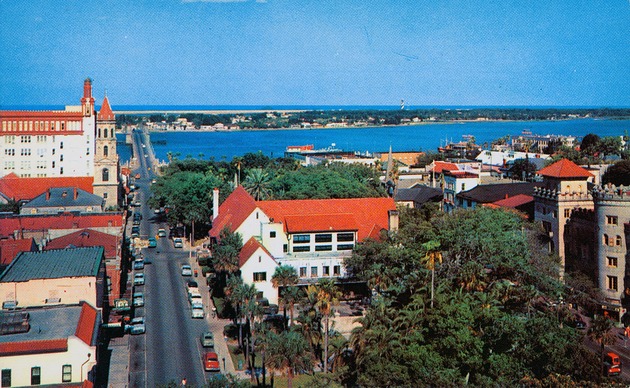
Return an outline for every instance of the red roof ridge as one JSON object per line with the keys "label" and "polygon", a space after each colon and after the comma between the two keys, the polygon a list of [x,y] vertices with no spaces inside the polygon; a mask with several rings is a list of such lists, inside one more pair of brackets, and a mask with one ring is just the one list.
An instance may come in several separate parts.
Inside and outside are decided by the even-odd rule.
{"label": "red roof ridge", "polygon": [[271,254],[257,238],[252,237],[244,244],[239,253],[239,268],[243,266],[249,259],[254,253],[254,252],[260,248],[275,261],[275,260]]}
{"label": "red roof ridge", "polygon": [[68,347],[68,338],[63,338],[61,339],[35,340],[26,341],[8,342],[0,343],[0,357],[5,356],[10,356],[28,354],[63,352],[67,351]]}
{"label": "red roof ridge", "polygon": [[538,171],[538,174],[543,176],[555,178],[589,178],[595,176],[585,169],[579,166],[572,161],[564,158]]}
{"label": "red roof ridge", "polygon": [[82,341],[88,345],[92,345],[92,340],[95,328],[97,315],[97,310],[88,303],[84,301],[82,303],[82,307],[79,319],[75,333],[75,336],[82,340]]}
{"label": "red roof ridge", "polygon": [[212,237],[218,237],[222,229],[228,227],[233,233],[258,206],[253,198],[240,184],[225,200],[219,207],[219,215],[212,223],[212,228],[208,234]]}

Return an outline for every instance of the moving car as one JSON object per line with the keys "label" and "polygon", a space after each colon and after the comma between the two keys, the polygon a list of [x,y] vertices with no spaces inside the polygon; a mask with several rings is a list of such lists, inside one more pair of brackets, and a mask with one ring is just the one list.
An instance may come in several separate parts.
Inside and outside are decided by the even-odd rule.
{"label": "moving car", "polygon": [[207,352],[204,356],[204,367],[205,371],[214,372],[220,372],[220,366],[218,356],[215,352]]}
{"label": "moving car", "polygon": [[157,233],[159,237],[166,237],[167,234],[166,233],[165,229],[161,228],[159,230],[158,228],[158,233]]}
{"label": "moving car", "polygon": [[155,238],[154,237],[150,237],[148,240],[148,248],[153,248],[157,247],[157,242]]}
{"label": "moving car", "polygon": [[182,276],[192,276],[192,269],[190,265],[184,264],[181,268],[181,272]]}
{"label": "moving car", "polygon": [[214,342],[213,333],[211,332],[205,332],[201,335],[201,339],[200,337],[202,347],[207,348],[214,348]]}
{"label": "moving car", "polygon": [[128,332],[133,335],[142,334],[146,333],[146,328],[144,320],[144,317],[136,317],[131,320],[131,321],[128,327]]}
{"label": "moving car", "polygon": [[133,284],[137,286],[138,285],[144,285],[145,283],[144,273],[136,273],[134,276]]}
{"label": "moving car", "polygon": [[139,307],[144,306],[144,296],[142,292],[135,292],[133,295],[133,306]]}
{"label": "moving car", "polygon": [[174,238],[173,240],[173,244],[174,248],[183,248],[183,240],[180,238]]}
{"label": "moving car", "polygon": [[193,318],[199,318],[203,319],[204,317],[204,309],[198,306],[193,306],[191,316]]}

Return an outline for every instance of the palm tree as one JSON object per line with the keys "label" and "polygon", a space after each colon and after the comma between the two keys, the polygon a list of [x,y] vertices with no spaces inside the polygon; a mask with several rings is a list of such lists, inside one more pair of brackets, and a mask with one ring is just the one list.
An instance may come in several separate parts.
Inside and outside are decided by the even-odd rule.
{"label": "palm tree", "polygon": [[334,313],[333,306],[339,304],[339,298],[341,297],[341,293],[335,285],[335,281],[332,279],[320,279],[317,285],[317,303],[316,305],[321,314],[324,318],[325,325],[324,338],[324,373],[328,373],[328,354],[329,324],[329,318]]}
{"label": "palm tree", "polygon": [[287,331],[277,334],[269,330],[267,337],[265,366],[273,370],[279,370],[286,373],[287,377],[287,387],[292,388],[292,382],[295,369],[296,370],[310,369],[311,358],[308,349],[309,346],[306,340],[299,332],[291,331]]}
{"label": "palm tree", "polygon": [[284,297],[285,292],[287,286],[294,286],[298,281],[298,276],[297,272],[294,267],[287,265],[281,265],[276,268],[271,280],[274,288],[278,288],[282,287],[281,291],[280,289],[281,302],[284,308],[284,317],[286,321],[286,301]]}
{"label": "palm tree", "polygon": [[271,181],[269,174],[261,168],[255,168],[250,170],[249,170],[243,184],[244,189],[258,201],[266,199],[271,196],[271,190],[269,189],[269,185]]}
{"label": "palm tree", "polygon": [[591,321],[591,325],[588,330],[587,333],[588,338],[600,344],[600,356],[601,364],[603,365],[605,349],[605,346],[614,344],[616,340],[615,334],[613,330],[613,323],[610,319],[602,315],[598,315]]}
{"label": "palm tree", "polygon": [[290,319],[289,322],[289,326],[292,326],[294,321],[294,308],[295,304],[302,300],[304,296],[301,288],[294,286],[288,286],[283,290],[282,295],[283,303],[289,306],[289,314]]}
{"label": "palm tree", "polygon": [[440,263],[442,262],[442,254],[440,250],[440,242],[435,240],[431,240],[421,245],[426,252],[424,261],[428,269],[431,270],[432,275],[431,280],[431,300],[430,305],[433,309],[434,289],[435,265],[436,260]]}

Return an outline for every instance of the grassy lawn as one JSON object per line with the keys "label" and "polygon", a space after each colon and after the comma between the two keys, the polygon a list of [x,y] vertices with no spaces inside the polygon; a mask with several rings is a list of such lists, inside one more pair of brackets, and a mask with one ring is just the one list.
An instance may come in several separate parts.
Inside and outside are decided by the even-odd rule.
{"label": "grassy lawn", "polygon": [[[229,343],[233,341],[228,341],[228,347],[234,366],[236,370],[244,370],[247,369],[247,364],[246,366],[244,354],[243,352],[237,354],[238,345]],[[256,354],[255,367],[262,367],[262,358],[260,354]],[[239,362],[240,362],[243,367],[239,369]]]}

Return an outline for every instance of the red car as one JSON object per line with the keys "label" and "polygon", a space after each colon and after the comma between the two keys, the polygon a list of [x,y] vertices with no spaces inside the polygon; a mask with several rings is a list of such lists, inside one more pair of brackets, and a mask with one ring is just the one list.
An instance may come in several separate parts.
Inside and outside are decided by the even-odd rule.
{"label": "red car", "polygon": [[218,359],[218,355],[214,352],[206,352],[204,358],[204,367],[205,371],[212,372],[220,372],[220,364]]}

